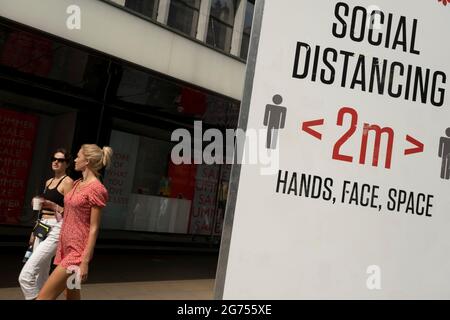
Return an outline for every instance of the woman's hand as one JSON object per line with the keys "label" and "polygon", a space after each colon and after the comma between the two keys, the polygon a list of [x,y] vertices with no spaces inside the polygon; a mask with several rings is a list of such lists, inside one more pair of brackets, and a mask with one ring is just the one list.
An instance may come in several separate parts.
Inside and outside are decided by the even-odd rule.
{"label": "woman's hand", "polygon": [[46,209],[52,211],[57,212],[61,214],[63,213],[64,208],[53,202],[49,200],[44,200],[42,207],[44,209]]}
{"label": "woman's hand", "polygon": [[83,261],[80,265],[80,278],[82,283],[86,282],[86,281],[88,277],[88,270],[89,268],[88,263],[84,262]]}
{"label": "woman's hand", "polygon": [[52,202],[52,201],[44,199],[44,201],[42,205],[43,210],[44,209],[48,209],[52,211],[54,211],[56,206],[56,203]]}

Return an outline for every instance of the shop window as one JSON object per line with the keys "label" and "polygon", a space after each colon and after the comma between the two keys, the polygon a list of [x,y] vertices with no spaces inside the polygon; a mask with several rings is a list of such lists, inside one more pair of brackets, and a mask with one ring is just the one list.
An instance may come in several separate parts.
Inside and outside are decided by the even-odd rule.
{"label": "shop window", "polygon": [[173,28],[194,38],[195,38],[197,29],[199,14],[200,4],[200,0],[171,0],[167,25]]}
{"label": "shop window", "polygon": [[202,120],[205,125],[224,128],[232,128],[236,127],[239,113],[239,102],[209,94],[202,90],[196,89],[189,86],[183,86],[169,80],[160,78],[142,70],[130,67],[122,67],[121,75],[117,89],[116,100],[113,102],[125,110],[138,110],[149,114],[170,116],[174,120],[180,123],[184,123],[192,125],[194,120]]}
{"label": "shop window", "polygon": [[[0,223],[31,225],[36,220],[30,207],[30,199],[42,190],[44,181],[52,175],[50,163],[51,152],[60,146],[68,149],[77,148],[71,152],[76,153],[81,144],[95,142],[112,145],[114,153],[112,166],[105,171],[104,182],[111,196],[102,219],[104,227],[112,229],[187,234],[220,235],[227,187],[227,165],[186,164],[176,165],[170,159],[171,150],[176,143],[171,141],[171,134],[175,129],[182,128],[192,131],[194,121],[201,119],[204,130],[211,128],[236,128],[239,111],[239,102],[163,76],[127,63],[111,60],[106,56],[88,51],[44,36],[17,29],[0,23],[0,70],[3,82],[11,86],[0,89],[0,188]],[[102,114],[95,99],[84,99],[84,95],[94,94],[102,99],[104,94],[108,65],[112,68],[108,96]],[[9,87],[24,88],[21,93]],[[15,137],[19,131],[20,138]]]}
{"label": "shop window", "polygon": [[211,3],[210,17],[209,20],[207,37],[206,42],[209,44],[226,52],[230,52],[233,32],[234,22],[237,8],[238,0],[212,0]]}
{"label": "shop window", "polygon": [[171,150],[176,143],[113,129],[111,136],[110,144],[115,153],[111,166],[105,173],[104,183],[108,190],[110,197],[108,205],[104,211],[102,222],[104,228],[125,230],[185,234],[210,235],[221,235],[230,171],[230,165],[184,164],[174,164],[171,160]]}
{"label": "shop window", "polygon": [[156,111],[161,110],[172,113],[177,113],[177,102],[179,98],[181,89],[179,86],[169,81],[155,77],[148,73],[134,68],[124,67],[122,69],[122,73],[117,91],[117,98],[124,107],[129,107],[133,105],[137,106],[146,107],[151,111]]}
{"label": "shop window", "polygon": [[3,39],[0,43],[0,69],[5,75],[14,76],[19,76],[30,81],[34,81],[38,80],[40,85],[47,86],[51,86],[65,92],[70,91],[73,93],[101,99],[103,96],[106,79],[108,61],[97,56],[39,34],[36,34],[21,30],[16,30],[0,24],[0,33]]}
{"label": "shop window", "polygon": [[126,0],[125,3],[125,7],[126,7],[132,10],[152,19],[156,20],[157,17],[159,1],[157,0]]}
{"label": "shop window", "polygon": [[154,232],[177,233],[186,234],[189,230],[189,219],[194,190],[193,178],[195,173],[193,166],[175,167],[171,164],[170,155],[174,143],[172,142],[129,133],[113,129],[111,136],[110,144],[115,154],[111,167],[105,173],[105,185],[109,191],[110,199],[108,206],[105,210],[104,218],[102,223],[105,228]]}
{"label": "shop window", "polygon": [[245,14],[244,27],[243,31],[241,47],[240,56],[242,59],[246,60],[247,58],[250,42],[251,31],[252,27],[252,23],[254,11],[254,3],[250,1],[247,1],[247,5]]}

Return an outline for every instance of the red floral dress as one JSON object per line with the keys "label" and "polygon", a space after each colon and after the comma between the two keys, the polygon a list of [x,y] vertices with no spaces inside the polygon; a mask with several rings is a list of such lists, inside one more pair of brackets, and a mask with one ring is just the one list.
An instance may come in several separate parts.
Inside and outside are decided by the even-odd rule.
{"label": "red floral dress", "polygon": [[70,266],[79,266],[82,261],[84,252],[87,246],[88,239],[90,228],[91,207],[105,207],[108,197],[108,193],[106,189],[99,180],[95,180],[82,187],[77,186],[81,180],[81,178],[74,183],[73,189],[64,197],[64,216],[58,245],[54,263],[66,269]]}

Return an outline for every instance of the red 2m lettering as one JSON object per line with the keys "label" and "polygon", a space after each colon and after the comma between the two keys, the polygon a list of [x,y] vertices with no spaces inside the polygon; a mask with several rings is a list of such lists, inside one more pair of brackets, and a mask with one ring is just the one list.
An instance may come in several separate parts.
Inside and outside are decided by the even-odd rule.
{"label": "red 2m lettering", "polygon": [[[364,124],[359,159],[359,164],[365,164],[369,133],[371,132],[375,132],[375,140],[372,161],[372,166],[378,167],[380,146],[382,134],[387,134],[388,138],[386,153],[385,166],[386,169],[390,169],[392,156],[394,137],[394,130],[389,127],[382,128],[377,125],[371,125],[365,122]],[[353,157],[348,155],[344,155],[340,153],[340,149],[350,138],[355,132],[357,127],[358,115],[356,110],[348,107],[344,107],[339,110],[337,121],[337,125],[342,126],[345,114],[350,115],[351,119],[350,127],[347,131],[336,143],[333,149],[333,153],[332,158],[339,161],[353,162]]]}
{"label": "red 2m lettering", "polygon": [[386,153],[385,168],[390,169],[391,165],[392,153],[393,147],[394,133],[393,129],[389,127],[381,128],[377,125],[370,125],[366,123],[364,125],[361,146],[360,158],[359,163],[361,164],[365,164],[367,145],[368,136],[370,131],[375,131],[375,140],[374,149],[373,153],[372,166],[378,166],[378,159],[380,148],[381,137],[382,133],[388,134],[388,141]]}
{"label": "red 2m lettering", "polygon": [[354,109],[348,107],[344,107],[339,110],[337,122],[337,125],[342,126],[343,124],[343,118],[346,113],[351,116],[351,122],[349,130],[337,141],[333,149],[333,154],[332,158],[336,160],[344,161],[349,162],[353,162],[353,156],[343,155],[340,153],[340,149],[345,142],[353,135],[356,130],[357,126],[358,114]]}

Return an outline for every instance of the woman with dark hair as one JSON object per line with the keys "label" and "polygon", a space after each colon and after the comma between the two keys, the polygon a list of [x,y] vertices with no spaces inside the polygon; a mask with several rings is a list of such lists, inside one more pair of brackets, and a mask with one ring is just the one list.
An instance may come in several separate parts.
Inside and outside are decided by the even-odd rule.
{"label": "woman with dark hair", "polygon": [[64,210],[64,196],[72,189],[73,181],[66,173],[70,163],[70,154],[64,149],[59,149],[52,155],[51,162],[54,177],[46,181],[44,193],[41,195],[44,199],[38,220],[50,228],[44,239],[36,237],[32,232],[29,243],[33,246],[33,253],[23,267],[19,277],[19,282],[26,300],[32,300],[36,298],[48,278],[50,269],[51,260],[55,255],[59,238],[62,222],[62,217]]}

